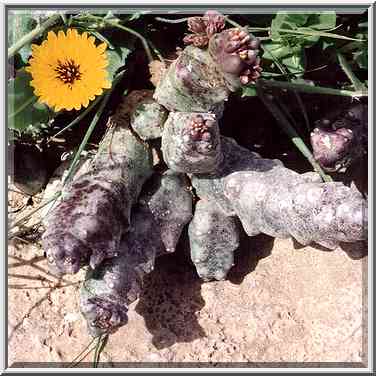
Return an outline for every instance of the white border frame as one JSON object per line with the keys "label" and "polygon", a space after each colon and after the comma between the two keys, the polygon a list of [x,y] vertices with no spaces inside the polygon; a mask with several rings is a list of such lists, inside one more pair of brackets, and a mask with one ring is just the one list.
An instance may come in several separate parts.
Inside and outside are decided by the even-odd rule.
{"label": "white border frame", "polygon": [[[374,140],[373,121],[374,79],[373,74],[374,52],[373,48],[374,40],[374,25],[375,7],[373,2],[341,0],[306,2],[291,0],[287,2],[267,0],[262,2],[252,3],[251,1],[237,0],[235,4],[230,1],[225,1],[206,0],[204,4],[200,1],[196,0],[187,1],[183,0],[176,1],[166,0],[162,2],[158,0],[140,1],[131,2],[122,0],[113,0],[107,4],[83,1],[78,4],[73,0],[69,0],[58,4],[45,0],[39,0],[38,2],[26,1],[19,2],[15,0],[6,1],[0,0],[1,9],[0,24],[4,25],[1,31],[3,34],[5,25],[5,5],[27,6],[34,5],[48,8],[52,7],[77,6],[92,6],[102,5],[109,8],[119,5],[141,5],[146,7],[150,5],[170,5],[179,8],[189,5],[197,5],[201,7],[207,5],[224,6],[228,5],[232,7],[247,5],[251,7],[259,7],[272,6],[279,7],[293,5],[299,8],[304,8],[324,6],[331,6],[336,9],[342,6],[351,5],[358,7],[368,7],[369,40],[368,44],[369,54],[368,68],[369,114],[369,137],[368,144],[369,148],[368,159],[369,181],[369,221],[371,225],[369,229],[368,280],[368,366],[364,368],[285,368],[281,369],[277,368],[174,368],[76,368],[72,369],[64,368],[5,368],[8,362],[5,358],[7,343],[5,336],[5,323],[7,304],[7,292],[5,284],[1,284],[1,299],[2,305],[5,309],[0,310],[1,328],[0,368],[7,373],[18,373],[22,372],[35,373],[67,373],[71,372],[84,373],[147,373],[189,373],[193,372],[214,373],[226,373],[230,372],[247,373],[372,373],[374,365],[373,352],[374,337],[373,330],[374,301],[373,270],[374,261],[373,250],[373,231],[372,227],[373,221],[373,183],[374,175],[373,171],[374,153],[373,144]],[[5,241],[7,222],[6,190],[7,178],[5,184],[1,184],[1,204],[3,225],[1,229],[1,238]],[[2,59],[0,66],[2,74],[2,84],[0,108],[6,120],[5,98],[6,92],[6,60]],[[6,146],[1,157],[1,165],[2,176],[6,178]],[[6,121],[3,122],[0,132],[2,146],[6,141]],[[5,34],[1,39],[0,45],[6,57],[5,44]],[[6,261],[1,270],[4,274],[4,281],[7,275]],[[5,246],[2,250],[4,259],[7,254],[7,249]]]}

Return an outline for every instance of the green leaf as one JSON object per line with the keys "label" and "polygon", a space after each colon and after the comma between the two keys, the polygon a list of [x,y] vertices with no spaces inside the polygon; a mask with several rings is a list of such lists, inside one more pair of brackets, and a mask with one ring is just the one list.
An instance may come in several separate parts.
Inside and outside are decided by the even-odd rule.
{"label": "green leaf", "polygon": [[358,65],[360,69],[368,69],[368,52],[367,48],[364,49],[354,53],[353,55],[354,59]]}
{"label": "green leaf", "polygon": [[136,38],[132,35],[126,35],[125,37],[123,32],[119,32],[115,33],[111,33],[105,36],[111,41],[113,50],[107,50],[107,54],[109,62],[107,69],[109,75],[109,79],[113,79],[114,77],[121,69],[125,64],[127,58],[131,52],[135,49]]}
{"label": "green leaf", "polygon": [[270,42],[268,43],[264,43],[261,45],[264,51],[264,52],[261,58],[269,60],[273,60],[281,58],[288,56],[290,56],[293,52],[289,47],[280,43],[276,43]]}
{"label": "green leaf", "polygon": [[[37,26],[37,21],[33,17],[31,11],[27,10],[13,10],[8,12],[8,45],[11,46],[20,39],[27,34]],[[19,53],[24,63],[26,63],[28,59],[31,54],[31,44],[28,44],[19,50]]]}
{"label": "green leaf", "polygon": [[318,12],[310,15],[307,22],[304,26],[311,28],[309,29],[322,30],[326,30],[334,28],[336,25],[336,15],[335,11],[326,11],[324,12]]}
{"label": "green leaf", "polygon": [[109,63],[107,70],[109,74],[109,79],[113,79],[116,74],[120,69],[120,68],[124,66],[127,57],[130,53],[131,51],[132,50],[126,47],[121,47],[117,46],[112,50],[108,50],[107,52]]}
{"label": "green leaf", "polygon": [[247,86],[242,88],[241,98],[242,97],[257,96],[256,88],[253,84],[253,86]]}
{"label": "green leaf", "polygon": [[[315,43],[319,41],[320,37],[319,35],[305,35],[300,38],[301,45],[305,47],[309,47],[313,45]],[[316,32],[318,32],[308,27],[303,27],[298,29],[299,31]]]}
{"label": "green leaf", "polygon": [[304,59],[304,55],[303,53],[299,55],[293,55],[289,57],[284,58],[281,62],[283,63],[290,73],[298,74],[296,75],[298,76],[302,76],[305,69]]}
{"label": "green leaf", "polygon": [[319,30],[325,30],[334,28],[336,25],[336,15],[334,11],[330,11],[326,12],[320,12],[299,14],[283,12],[279,12],[271,25],[271,37],[273,41],[282,41],[283,44],[293,46],[299,45],[307,47],[315,43],[319,40],[319,36],[315,35],[289,35],[285,31],[281,33],[280,29],[287,30],[305,31],[312,32]]}
{"label": "green leaf", "polygon": [[285,29],[294,30],[299,26],[303,26],[306,22],[308,18],[307,14],[292,13],[288,13],[285,11],[281,11],[277,13],[275,18],[271,24],[271,37],[273,41],[279,40],[281,36],[278,29]]}
{"label": "green leaf", "polygon": [[322,50],[325,50],[329,48],[334,48],[335,44],[336,43],[332,40],[328,38],[326,39],[327,38],[322,38],[322,41],[321,46]]}
{"label": "green leaf", "polygon": [[306,13],[290,13],[286,11],[279,11],[276,16],[272,23],[273,25],[273,22],[275,26],[282,25],[286,23],[297,26],[301,26],[305,25],[309,17],[310,16]]}
{"label": "green leaf", "polygon": [[16,78],[8,81],[8,128],[23,132],[29,127],[39,128],[43,123],[47,123],[49,119],[49,112],[47,106],[37,103],[37,99],[33,92],[33,89],[30,85],[31,75],[24,70],[19,70],[16,75]]}

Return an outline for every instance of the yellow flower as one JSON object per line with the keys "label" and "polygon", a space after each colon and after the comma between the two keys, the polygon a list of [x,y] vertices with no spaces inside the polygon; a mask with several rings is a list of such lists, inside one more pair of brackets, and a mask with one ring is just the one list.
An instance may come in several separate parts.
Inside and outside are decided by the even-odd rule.
{"label": "yellow flower", "polygon": [[48,37],[40,46],[32,44],[32,56],[26,69],[33,76],[30,85],[34,88],[34,92],[40,102],[44,103],[58,111],[62,109],[70,110],[88,106],[89,102],[102,93],[104,88],[110,88],[111,84],[108,80],[106,68],[108,63],[105,51],[108,46],[104,43],[96,47],[94,37],[90,36],[85,32],[81,35],[74,29],[68,29],[66,34],[60,30],[57,35],[52,31],[48,32]]}

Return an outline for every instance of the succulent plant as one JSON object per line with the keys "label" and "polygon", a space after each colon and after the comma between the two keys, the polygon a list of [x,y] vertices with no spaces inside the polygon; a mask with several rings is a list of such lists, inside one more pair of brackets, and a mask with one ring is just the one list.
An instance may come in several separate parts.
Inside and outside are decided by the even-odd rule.
{"label": "succulent plant", "polygon": [[80,300],[81,310],[87,320],[90,333],[95,336],[113,330],[127,322],[127,315],[128,305],[139,297],[142,287],[143,277],[153,270],[155,258],[163,254],[174,252],[184,226],[192,219],[192,194],[187,188],[186,179],[184,175],[167,170],[163,175],[155,174],[147,186],[147,191],[143,192],[137,205],[133,208],[131,224],[128,231],[124,234],[118,249],[118,256],[104,262],[94,270],[90,268],[81,289]]}
{"label": "succulent plant", "polygon": [[[367,204],[359,192],[340,183],[323,183],[316,173],[299,174],[283,166],[282,161],[267,159],[237,144],[233,139],[220,136],[218,123],[228,96],[240,86],[254,82],[260,76],[259,41],[243,29],[224,29],[224,17],[215,12],[208,12],[202,17],[189,18],[188,24],[193,36],[208,39],[206,44],[190,41],[198,46],[187,46],[160,78],[152,99],[150,92],[136,92],[129,94],[125,102],[118,109],[110,122],[112,126],[103,139],[91,172],[80,176],[70,184],[65,197],[52,213],[44,237],[44,246],[50,261],[63,273],[76,272],[82,264],[90,264],[89,272],[81,290],[81,309],[89,324],[90,332],[94,335],[115,330],[126,323],[128,305],[139,297],[144,276],[152,271],[156,257],[175,251],[183,230],[187,225],[191,257],[199,276],[205,280],[223,280],[234,263],[234,252],[239,245],[239,236],[242,226],[249,237],[262,233],[278,237],[292,237],[304,244],[315,242],[329,248],[335,248],[341,243],[367,239]],[[314,132],[313,143],[317,158],[323,154],[330,165],[347,153],[346,145],[352,142],[350,127],[336,126],[330,130]],[[165,171],[161,175],[161,165],[153,169],[150,141],[160,136]],[[330,154],[320,151],[322,137],[329,137],[336,150]],[[167,120],[164,108],[170,111]]]}
{"label": "succulent plant", "polygon": [[345,172],[346,168],[356,161],[365,153],[367,146],[367,106],[362,104],[356,104],[342,112],[333,118],[327,117],[317,122],[316,127],[311,134],[311,143],[313,150],[315,159],[319,162],[323,169],[330,172],[336,171]]}
{"label": "succulent plant", "polygon": [[208,50],[210,55],[217,66],[218,69],[224,77],[230,90],[234,91],[242,85],[247,85],[256,81],[261,75],[260,58],[258,55],[260,45],[260,41],[248,33],[245,29],[233,28],[214,35],[210,40]]}
{"label": "succulent plant", "polygon": [[220,150],[219,131],[218,123],[214,114],[204,113],[194,113],[173,112],[169,116],[165,124],[162,140],[162,148],[164,160],[169,167],[175,171],[189,173],[197,173],[211,171],[220,163],[221,154]]}
{"label": "succulent plant", "polygon": [[205,281],[225,279],[229,270],[234,264],[234,252],[239,246],[239,226],[235,217],[229,216],[225,216],[222,210],[214,200],[199,200],[195,207],[195,213],[193,219],[189,225],[189,235],[191,258],[196,268],[198,275]]}
{"label": "succulent plant", "polygon": [[185,36],[183,40],[185,44],[192,44],[197,47],[206,47],[209,42],[210,38],[215,34],[223,30],[225,26],[225,17],[220,13],[216,11],[210,10],[205,13],[203,17],[192,17],[188,18],[188,30],[193,33]]}
{"label": "succulent plant", "polygon": [[[122,234],[129,228],[131,209],[136,202],[143,184],[147,178],[151,176],[153,167],[150,148],[134,136],[127,123],[119,123],[114,119],[110,119],[109,128],[101,144],[92,166],[92,170],[73,181],[63,193],[62,199],[51,213],[48,219],[48,225],[42,240],[49,264],[57,271],[63,273],[75,273],[79,270],[80,266],[89,264],[94,269],[105,259],[117,256]],[[113,143],[113,139],[118,141]]]}

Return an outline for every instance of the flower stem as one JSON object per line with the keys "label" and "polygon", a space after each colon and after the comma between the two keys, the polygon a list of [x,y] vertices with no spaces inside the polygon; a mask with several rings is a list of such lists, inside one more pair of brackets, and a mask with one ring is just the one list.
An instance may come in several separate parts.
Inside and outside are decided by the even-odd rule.
{"label": "flower stem", "polygon": [[29,98],[16,109],[15,111],[8,115],[8,120],[14,117],[24,110],[25,108],[34,103],[38,100],[37,99],[35,96],[33,96]]}
{"label": "flower stem", "polygon": [[[302,112],[305,122],[306,127],[308,132],[310,131],[309,119],[307,114],[306,109],[300,95],[297,91],[294,90],[293,92],[299,106]],[[268,51],[271,55],[273,59],[273,61],[281,72],[285,75],[288,81],[291,82],[291,78],[289,77],[293,76],[294,78],[294,74],[287,72],[286,68],[279,61],[268,49],[264,47],[266,51]],[[284,112],[289,113],[289,110]]]}
{"label": "flower stem", "polygon": [[67,185],[66,184],[72,176],[77,166],[76,166],[82,152],[86,146],[91,135],[100,118],[107,103],[111,94],[112,90],[109,90],[105,95],[101,103],[99,108],[91,122],[87,131],[76,153],[68,171],[66,177],[63,182],[63,186]]}
{"label": "flower stem", "polygon": [[8,49],[8,59],[15,55],[21,48],[27,44],[31,43],[33,39],[34,39],[46,31],[46,30],[60,19],[61,19],[61,13],[56,13],[49,17],[45,22],[38,26],[20,39],[16,42],[9,48]]}
{"label": "flower stem", "polygon": [[[340,39],[352,41],[362,42],[366,42],[368,40],[363,39],[359,39],[353,38],[338,34],[335,34],[327,32],[320,32],[312,30],[313,31],[303,30],[297,30],[278,28],[272,29],[275,31],[280,32],[288,34],[295,34],[313,36],[326,37],[336,39]],[[270,33],[272,28],[268,27],[248,27],[249,32],[266,32]]]}
{"label": "flower stem", "polygon": [[76,124],[82,120],[99,102],[102,98],[103,97],[99,96],[85,109],[86,110],[81,113],[70,123],[62,129],[52,136],[51,136],[47,142],[47,144],[51,142],[54,138],[60,135],[64,132],[69,129]]}
{"label": "flower stem", "polygon": [[161,17],[155,17],[155,20],[162,22],[174,24],[182,23],[187,21],[189,17],[177,19],[169,19]]}
{"label": "flower stem", "polygon": [[98,352],[98,351],[101,346],[102,335],[99,335],[97,341],[95,348],[94,355],[93,364],[93,368],[97,368],[97,364],[99,359]]}
{"label": "flower stem", "polygon": [[[115,86],[120,80],[123,75],[119,75],[114,79],[112,87],[105,95],[98,110],[93,119],[77,151],[64,180],[63,185],[65,185],[71,177],[76,169],[78,160],[88,141],[93,131],[101,116],[106,105]],[[36,208],[12,224],[9,228],[9,230],[17,226],[21,223],[27,219],[36,212],[52,202],[57,200],[61,196],[62,192],[61,190],[57,192],[56,191],[55,195],[46,202]],[[49,212],[52,208],[53,204],[49,210]]]}
{"label": "flower stem", "polygon": [[165,60],[162,55],[161,51],[159,51],[157,47],[149,40],[149,43],[151,47],[153,50],[153,51],[161,62],[164,63],[165,61]]}
{"label": "flower stem", "polygon": [[366,40],[353,38],[347,37],[342,35],[325,32],[307,31],[296,30],[282,29],[275,29],[275,31],[282,32],[284,32],[288,34],[296,34],[312,36],[326,37],[330,38],[348,40],[362,42],[366,42]]}
{"label": "flower stem", "polygon": [[59,191],[51,198],[47,201],[31,211],[13,223],[9,226],[9,230],[11,230],[26,220],[35,213],[58,198],[61,194],[61,191]]}
{"label": "flower stem", "polygon": [[332,178],[323,171],[321,167],[316,161],[313,156],[311,152],[300,137],[287,119],[282,112],[272,100],[268,99],[260,82],[258,81],[256,84],[257,93],[259,97],[270,111],[286,133],[290,138],[290,139],[299,150],[303,154],[314,169],[322,178],[326,182],[332,181]]}
{"label": "flower stem", "polygon": [[91,14],[85,15],[87,17],[86,18],[95,20],[100,21],[110,26],[118,28],[131,34],[138,38],[142,43],[148,58],[149,62],[151,62],[154,60],[149,47],[148,42],[145,37],[144,37],[140,34],[134,30],[123,25],[116,21],[112,21],[102,17],[95,16]]}
{"label": "flower stem", "polygon": [[284,73],[282,74],[265,71],[262,72],[262,76],[265,77],[265,76],[274,77],[286,77],[296,75],[318,71],[324,69],[328,67],[328,65],[322,65],[322,66],[315,68],[310,69],[308,70],[304,70],[292,73]]}
{"label": "flower stem", "polygon": [[151,62],[154,60],[149,47],[147,40],[140,34],[134,30],[127,27],[116,22],[114,22],[103,19],[103,21],[110,25],[114,27],[116,27],[129,33],[137,37],[141,42],[142,43],[148,58],[149,62]]}
{"label": "flower stem", "polygon": [[104,349],[108,341],[108,333],[106,333],[99,336],[95,350],[93,362],[93,368],[97,368],[100,358],[100,356]]}
{"label": "flower stem", "polygon": [[365,88],[363,84],[356,76],[353,72],[349,64],[342,54],[339,52],[337,52],[337,57],[340,65],[342,69],[349,79],[353,85],[355,89],[355,90],[360,91],[364,90]]}
{"label": "flower stem", "polygon": [[314,94],[321,94],[342,96],[357,97],[364,97],[368,96],[368,91],[365,89],[358,91],[354,91],[338,89],[324,87],[314,86],[308,84],[304,84],[287,82],[271,80],[267,80],[259,79],[258,81],[262,86],[267,87],[276,87],[282,89],[294,90],[307,93]]}
{"label": "flower stem", "polygon": [[[272,29],[278,32],[284,32],[288,34],[296,34],[312,36],[327,37],[337,39],[341,39],[362,42],[366,42],[366,40],[347,37],[342,35],[325,32],[319,32],[312,30],[313,31],[301,30],[284,29],[278,28]],[[249,32],[266,32],[271,33],[271,27],[248,27]],[[242,26],[227,17],[226,16],[226,21],[232,25],[236,27],[242,28]],[[336,29],[337,28],[326,30],[328,31]]]}
{"label": "flower stem", "polygon": [[[103,98],[99,108],[91,122],[79,147],[70,165],[69,169],[65,178],[63,181],[63,188],[67,184],[69,180],[73,175],[77,168],[79,159],[83,151],[86,146],[91,135],[102,114],[105,107],[113,90],[114,85],[113,83],[112,89],[105,94]],[[48,211],[46,215],[51,211],[54,206],[57,198],[62,194],[62,189],[55,198],[55,202],[51,206]]]}
{"label": "flower stem", "polygon": [[[232,20],[227,16],[226,15],[225,19],[230,25],[240,28],[244,27],[242,26],[236,22]],[[249,27],[248,29],[250,29]]]}
{"label": "flower stem", "polygon": [[73,360],[70,364],[69,367],[74,367],[80,362],[88,355],[94,350],[96,345],[89,349],[90,347],[93,343],[98,337],[93,337],[89,343]]}
{"label": "flower stem", "polygon": [[111,89],[106,92],[98,109],[98,110],[93,118],[79,147],[71,164],[63,183],[63,187],[66,184],[73,174],[76,168],[76,165],[79,159],[82,152],[86,146],[91,135],[102,114],[107,103],[117,83],[119,82],[123,75],[119,73],[113,81]]}

